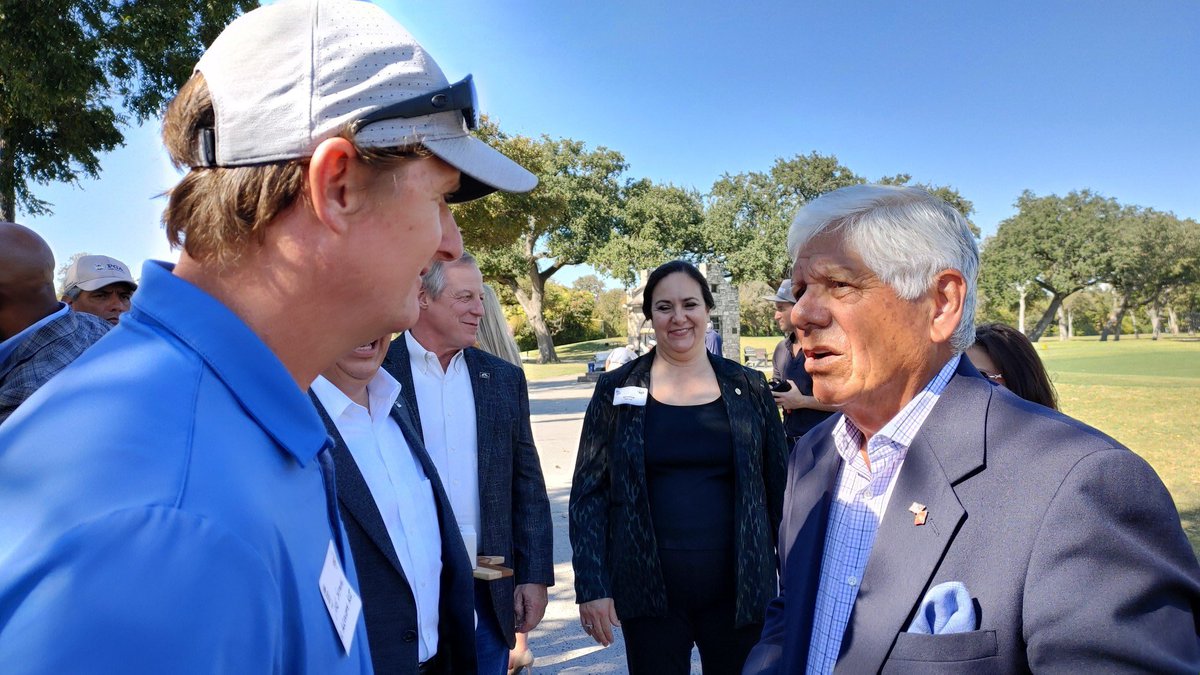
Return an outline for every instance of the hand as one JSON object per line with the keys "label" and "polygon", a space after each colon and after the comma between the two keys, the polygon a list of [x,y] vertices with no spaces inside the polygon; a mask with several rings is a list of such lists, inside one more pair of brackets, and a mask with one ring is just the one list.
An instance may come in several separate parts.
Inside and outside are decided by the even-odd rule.
{"label": "hand", "polygon": [[787,391],[781,392],[772,391],[772,395],[776,404],[786,410],[793,410],[801,408],[808,407],[808,401],[813,397],[802,394],[793,380],[786,380],[791,386]]}
{"label": "hand", "polygon": [[528,583],[515,586],[514,599],[515,631],[521,633],[527,633],[534,629],[543,617],[548,603],[547,588],[546,584]]}
{"label": "hand", "polygon": [[612,644],[614,639],[612,627],[621,628],[612,598],[602,598],[580,604],[579,608],[581,624],[586,632],[590,635],[601,645],[606,647]]}

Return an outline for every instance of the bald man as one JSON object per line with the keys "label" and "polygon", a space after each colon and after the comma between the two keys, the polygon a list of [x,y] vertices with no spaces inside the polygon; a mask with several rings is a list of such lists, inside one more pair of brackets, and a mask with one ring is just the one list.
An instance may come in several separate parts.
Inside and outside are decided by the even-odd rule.
{"label": "bald man", "polygon": [[16,223],[0,222],[0,424],[4,422],[20,404],[109,330],[109,324],[93,315],[71,312],[67,305],[56,300],[53,282],[54,257],[47,243],[30,229]]}

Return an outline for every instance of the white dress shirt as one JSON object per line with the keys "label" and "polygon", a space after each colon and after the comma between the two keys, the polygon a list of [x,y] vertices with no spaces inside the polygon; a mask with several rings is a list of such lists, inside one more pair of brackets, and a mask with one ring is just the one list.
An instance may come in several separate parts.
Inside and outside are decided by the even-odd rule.
{"label": "white dress shirt", "polygon": [[438,514],[431,483],[390,412],[400,396],[400,384],[381,368],[368,384],[369,410],[354,402],[323,376],[318,376],[311,387],[337,428],[364,478],[385,524],[388,534],[413,594],[417,609],[419,641],[418,658],[423,662],[434,656],[438,647],[439,600],[442,564]]}
{"label": "white dress shirt", "polygon": [[868,440],[866,445],[870,466],[863,460],[860,450],[864,434],[844,415],[835,425],[832,436],[842,462],[828,520],[807,665],[808,675],[831,673],[836,662],[878,528],[884,516],[909,447],[957,368],[961,355],[955,355],[939,372],[901,411]]}
{"label": "white dress shirt", "polygon": [[425,444],[445,487],[471,562],[475,566],[480,518],[477,429],[473,391],[469,372],[461,351],[454,355],[447,369],[443,370],[436,355],[426,349],[407,331],[405,335],[409,352],[411,369]]}

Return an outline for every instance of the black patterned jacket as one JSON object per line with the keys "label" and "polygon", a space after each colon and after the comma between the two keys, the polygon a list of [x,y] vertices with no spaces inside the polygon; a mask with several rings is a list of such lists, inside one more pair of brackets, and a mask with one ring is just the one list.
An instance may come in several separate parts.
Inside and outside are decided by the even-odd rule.
{"label": "black patterned jacket", "polygon": [[[619,618],[666,615],[667,602],[646,490],[643,436],[645,407],[612,404],[616,387],[633,386],[649,388],[653,351],[601,377],[586,413],[576,462],[569,511],[577,603],[612,597]],[[715,372],[729,417],[735,448],[736,627],[763,621],[766,604],[776,595],[777,585],[775,544],[780,523],[786,475],[786,448],[782,426],[763,374],[712,354],[708,355]]]}

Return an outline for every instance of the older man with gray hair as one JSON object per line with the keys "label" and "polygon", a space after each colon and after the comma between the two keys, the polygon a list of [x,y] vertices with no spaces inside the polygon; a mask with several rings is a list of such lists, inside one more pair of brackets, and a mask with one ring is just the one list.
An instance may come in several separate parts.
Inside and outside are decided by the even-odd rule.
{"label": "older man with gray hair", "polygon": [[806,434],[790,456],[787,493],[779,541],[781,590],[768,609],[762,637],[743,673],[994,672],[1200,672],[1196,617],[1200,606],[1200,571],[1169,494],[1148,464],[1105,434],[1054,411],[1025,401],[982,378],[962,353],[972,342],[978,260],[976,244],[964,218],[944,202],[917,188],[863,185],[836,190],[803,207],[792,224],[787,246],[794,260],[792,317],[817,399],[842,411]]}

